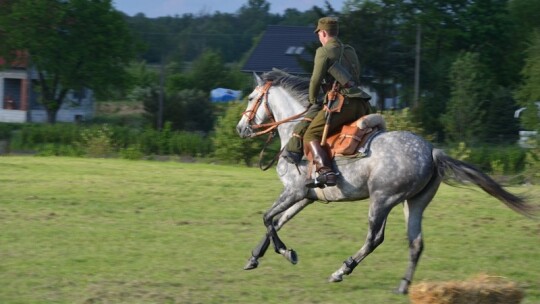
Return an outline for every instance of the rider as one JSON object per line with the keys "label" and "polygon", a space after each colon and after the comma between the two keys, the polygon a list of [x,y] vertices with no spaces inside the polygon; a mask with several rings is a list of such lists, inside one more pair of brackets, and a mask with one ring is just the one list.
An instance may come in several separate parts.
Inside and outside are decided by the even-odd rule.
{"label": "rider", "polygon": [[[349,80],[339,86],[339,92],[344,98],[343,104],[333,103],[332,110],[336,110],[336,106],[341,106],[340,110],[333,112],[328,128],[328,134],[332,134],[343,125],[371,112],[371,108],[369,102],[370,96],[359,88],[360,65],[355,50],[351,46],[343,44],[338,38],[339,25],[337,17],[324,17],[318,20],[318,25],[315,31],[322,46],[316,50],[313,72],[311,77],[309,89],[309,101],[312,105],[310,110],[312,121],[301,121],[295,128],[294,133],[285,150],[284,157],[288,162],[298,163],[302,156],[302,139],[306,155],[311,151],[318,176],[316,182],[310,181],[305,186],[312,187],[323,185],[333,187],[336,183],[336,176],[332,169],[331,160],[326,150],[321,147],[321,141],[326,122],[327,111],[321,108],[317,99],[321,86],[327,88],[333,84],[339,76],[331,68],[339,65]],[[328,101],[326,97],[324,102]]]}

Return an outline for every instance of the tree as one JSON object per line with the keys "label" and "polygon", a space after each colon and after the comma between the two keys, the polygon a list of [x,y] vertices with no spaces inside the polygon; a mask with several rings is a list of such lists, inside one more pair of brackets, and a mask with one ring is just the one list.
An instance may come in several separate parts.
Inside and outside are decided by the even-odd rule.
{"label": "tree", "polygon": [[448,103],[446,112],[442,117],[443,122],[447,136],[452,141],[470,143],[478,138],[482,131],[482,124],[485,113],[483,109],[483,105],[486,101],[491,86],[485,74],[485,67],[480,63],[479,54],[466,52],[459,56],[452,66],[450,73],[451,91],[451,97]]}
{"label": "tree", "polygon": [[[215,119],[215,115],[213,111],[213,106],[209,98],[208,94],[200,90],[192,89],[187,89],[165,95],[163,106],[163,121],[171,123],[171,130],[199,131],[206,132],[211,131],[214,127]],[[152,125],[157,128],[159,101],[159,94],[157,89],[152,89],[150,94],[144,99],[145,116]]]}
{"label": "tree", "polygon": [[240,138],[236,130],[236,126],[247,103],[231,103],[227,110],[225,115],[218,120],[214,140],[215,152],[215,157],[221,160],[238,163],[244,163],[248,166],[251,166],[253,158],[258,154],[262,147],[261,142],[257,139],[244,139]]}
{"label": "tree", "polygon": [[529,47],[526,54],[525,65],[522,71],[522,73],[524,80],[523,84],[517,90],[515,95],[520,105],[527,108],[523,114],[521,120],[524,127],[530,130],[540,130],[540,110],[537,104],[540,100],[540,32],[536,32],[533,36]]}
{"label": "tree", "polygon": [[0,51],[1,56],[9,58],[18,51],[25,51],[29,56],[31,66],[35,69],[38,76],[37,89],[40,94],[39,101],[46,108],[48,121],[53,124],[56,120],[56,115],[69,91],[87,88],[94,90],[97,94],[104,95],[116,86],[123,86],[129,78],[124,68],[134,56],[137,47],[121,14],[112,7],[111,0],[17,0],[8,9],[0,11],[0,27],[3,31],[3,42]]}
{"label": "tree", "polygon": [[401,1],[391,0],[384,1],[363,1],[359,3],[350,0],[346,5],[347,9],[357,8],[341,18],[340,34],[346,42],[352,45],[357,50],[362,70],[362,76],[370,75],[367,77],[363,77],[361,81],[374,87],[377,91],[379,103],[378,108],[384,111],[384,100],[395,83],[405,83],[410,79],[409,75],[413,74],[412,69],[414,65],[413,57],[409,47],[403,45],[397,37],[401,34],[399,25]]}

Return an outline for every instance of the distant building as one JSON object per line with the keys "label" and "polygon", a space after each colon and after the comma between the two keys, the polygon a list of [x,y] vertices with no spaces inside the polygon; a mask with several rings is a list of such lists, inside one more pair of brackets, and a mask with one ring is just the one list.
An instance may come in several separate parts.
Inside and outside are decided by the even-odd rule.
{"label": "distant building", "polygon": [[[39,95],[33,87],[37,77],[36,73],[32,68],[28,68],[25,56],[19,56],[16,62],[8,64],[0,57],[0,122],[16,123],[33,122],[47,122],[47,114],[43,105],[37,103]],[[93,117],[93,95],[91,90],[84,89],[79,92],[69,92],[56,116],[58,122],[75,122],[85,120]]]}
{"label": "distant building", "polygon": [[262,73],[270,71],[274,68],[283,70],[291,74],[309,76],[312,69],[314,52],[319,45],[319,41],[317,35],[313,32],[316,27],[269,25],[263,35],[260,41],[253,51],[242,69],[243,72],[249,72]]}

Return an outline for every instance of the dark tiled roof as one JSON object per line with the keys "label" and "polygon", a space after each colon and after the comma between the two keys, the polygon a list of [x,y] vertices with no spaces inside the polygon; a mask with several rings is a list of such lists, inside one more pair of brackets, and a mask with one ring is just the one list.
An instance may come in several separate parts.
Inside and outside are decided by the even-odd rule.
{"label": "dark tiled roof", "polygon": [[275,68],[281,69],[292,74],[310,74],[312,70],[306,71],[299,62],[299,58],[304,61],[313,62],[314,51],[318,45],[318,36],[313,32],[316,27],[290,26],[269,25],[259,43],[256,47],[243,67],[242,71],[247,72],[256,72],[258,73],[267,72]]}

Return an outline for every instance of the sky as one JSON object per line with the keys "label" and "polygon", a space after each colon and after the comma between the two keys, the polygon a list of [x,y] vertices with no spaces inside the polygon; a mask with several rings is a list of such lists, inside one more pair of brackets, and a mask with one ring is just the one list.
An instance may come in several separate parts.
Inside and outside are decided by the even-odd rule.
{"label": "sky", "polygon": [[[222,13],[236,13],[240,7],[247,4],[249,0],[113,0],[113,4],[116,9],[125,13],[130,16],[132,16],[138,13],[143,13],[146,17],[153,18],[157,17],[181,15],[189,13],[196,15],[201,14],[212,14],[218,11]],[[282,14],[286,8],[294,8],[302,12],[310,9],[314,6],[324,8],[325,0],[267,0],[270,5],[270,9],[271,13]],[[329,2],[336,11],[340,11],[345,0],[329,0]]]}

